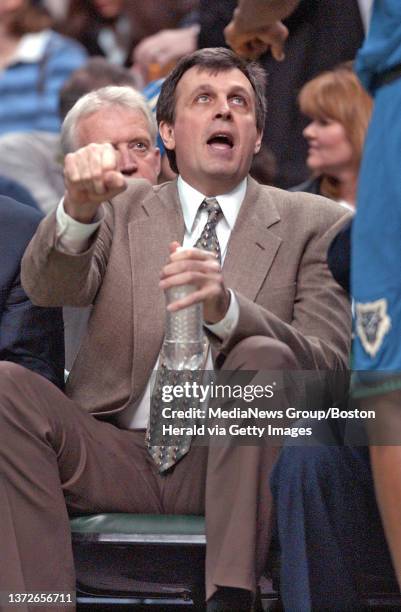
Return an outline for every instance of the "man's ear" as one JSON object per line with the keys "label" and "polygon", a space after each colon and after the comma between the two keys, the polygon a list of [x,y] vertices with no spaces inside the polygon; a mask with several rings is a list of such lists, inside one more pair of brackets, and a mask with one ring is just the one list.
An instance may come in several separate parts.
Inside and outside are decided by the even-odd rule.
{"label": "man's ear", "polygon": [[157,147],[155,147],[154,150],[155,168],[156,168],[157,176],[159,176],[161,171],[161,158],[160,149]]}
{"label": "man's ear", "polygon": [[261,133],[258,133],[257,139],[255,143],[254,152],[255,155],[259,152],[261,147],[263,135],[263,132],[259,132]]}
{"label": "man's ear", "polygon": [[159,125],[159,132],[164,144],[165,148],[169,150],[175,150],[175,139],[174,128],[172,125],[162,121]]}

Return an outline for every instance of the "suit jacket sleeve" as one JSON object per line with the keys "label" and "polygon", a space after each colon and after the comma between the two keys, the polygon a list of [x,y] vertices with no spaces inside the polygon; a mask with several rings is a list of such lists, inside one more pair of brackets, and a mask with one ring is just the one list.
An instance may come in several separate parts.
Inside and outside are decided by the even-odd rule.
{"label": "suit jacket sleeve", "polygon": [[[35,304],[45,306],[64,306],[83,307],[92,305],[100,289],[107,270],[112,248],[118,260],[120,252],[125,252],[126,246],[120,235],[115,237],[115,212],[111,202],[105,202],[102,206],[103,220],[99,228],[91,237],[88,249],[84,252],[74,255],[62,251],[57,248],[57,230],[56,211],[47,216],[41,223],[27,248],[21,263],[21,276],[24,289]],[[118,205],[120,217],[120,229],[126,233],[132,206],[139,209],[142,198],[152,195],[153,191],[148,181],[143,179],[135,179],[125,192],[113,200]]]}
{"label": "suit jacket sleeve", "polygon": [[35,304],[45,306],[65,306],[84,307],[92,304],[99,289],[106,270],[110,252],[113,230],[113,217],[110,205],[104,204],[105,217],[99,229],[92,235],[89,247],[85,252],[74,255],[68,254],[56,248],[56,210],[43,220],[28,247],[23,258],[21,268],[22,283],[29,296]]}

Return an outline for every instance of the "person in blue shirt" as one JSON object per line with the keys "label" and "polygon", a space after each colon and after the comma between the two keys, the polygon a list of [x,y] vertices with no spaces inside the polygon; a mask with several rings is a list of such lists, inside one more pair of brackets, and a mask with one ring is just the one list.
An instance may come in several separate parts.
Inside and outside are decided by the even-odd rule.
{"label": "person in blue shirt", "polygon": [[80,44],[53,31],[49,15],[32,0],[17,0],[12,3],[0,3],[0,37],[2,41],[0,53],[0,135],[7,132],[41,130],[59,132],[60,122],[58,111],[59,90],[71,73],[86,62],[87,53]]}

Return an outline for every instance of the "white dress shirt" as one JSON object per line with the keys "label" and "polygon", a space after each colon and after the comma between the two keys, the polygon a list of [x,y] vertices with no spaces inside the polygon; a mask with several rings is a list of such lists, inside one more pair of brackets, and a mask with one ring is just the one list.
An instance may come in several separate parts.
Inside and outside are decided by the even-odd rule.
{"label": "white dress shirt", "polygon": [[46,46],[51,36],[51,32],[48,28],[39,32],[25,34],[20,38],[15,51],[7,63],[7,66],[15,65],[20,62],[23,63],[37,63],[41,61],[44,55]]}
{"label": "white dress shirt", "polygon": [[[199,207],[206,196],[195,189],[179,177],[177,182],[178,192],[184,218],[185,232],[182,247],[187,248],[192,247],[200,236],[207,221],[208,215],[206,210],[199,211]],[[102,218],[97,218],[93,223],[87,224],[80,223],[72,218],[65,212],[62,199],[57,210],[57,234],[56,247],[65,252],[75,254],[85,251],[88,247],[89,238],[100,225]],[[244,199],[247,185],[246,177],[236,188],[229,193],[215,196],[220,205],[223,215],[216,227],[216,231],[220,246],[222,262],[224,261],[230,236],[235,224],[242,203]],[[125,410],[118,418],[118,425],[125,429],[145,429],[148,423],[150,407],[151,389],[151,380],[149,380],[142,397],[133,405]],[[231,299],[229,308],[224,318],[216,324],[205,326],[223,341],[227,340],[238,322],[239,314],[239,306],[234,294],[230,289]],[[212,359],[209,351],[205,369],[213,369]],[[157,370],[158,358],[153,369]]]}

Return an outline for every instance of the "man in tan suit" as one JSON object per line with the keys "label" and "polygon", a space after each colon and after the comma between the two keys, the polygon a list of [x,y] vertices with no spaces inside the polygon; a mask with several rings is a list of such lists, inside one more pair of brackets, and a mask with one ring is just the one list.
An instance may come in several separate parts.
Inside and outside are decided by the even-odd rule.
{"label": "man in tan suit", "polygon": [[[183,59],[165,81],[159,100],[158,115],[160,130],[173,167],[180,171],[179,180],[154,187],[140,179],[128,187],[118,168],[116,146],[92,144],[66,157],[66,195],[58,210],[43,221],[24,257],[21,274],[27,291],[39,305],[94,305],[87,334],[67,382],[67,398],[47,382],[10,363],[0,367],[0,485],[7,503],[2,504],[0,590],[74,590],[74,574],[68,520],[68,512],[145,512],[206,514],[207,534],[206,585],[207,611],[248,610],[266,560],[268,541],[270,500],[268,480],[276,452],[269,445],[193,447],[175,466],[160,475],[144,441],[149,417],[149,382],[162,346],[165,312],[163,289],[192,283],[196,290],[187,298],[168,307],[173,311],[195,301],[203,304],[204,326],[214,350],[215,364],[227,370],[342,369],[347,367],[351,315],[345,294],[333,280],[325,262],[327,247],[342,222],[343,209],[322,198],[260,186],[247,176],[254,153],[259,149],[264,124],[263,79],[258,66],[248,66],[229,50],[207,48]],[[216,228],[224,270],[212,254],[192,247],[203,232],[206,212],[199,204],[214,195],[223,213]]]}

